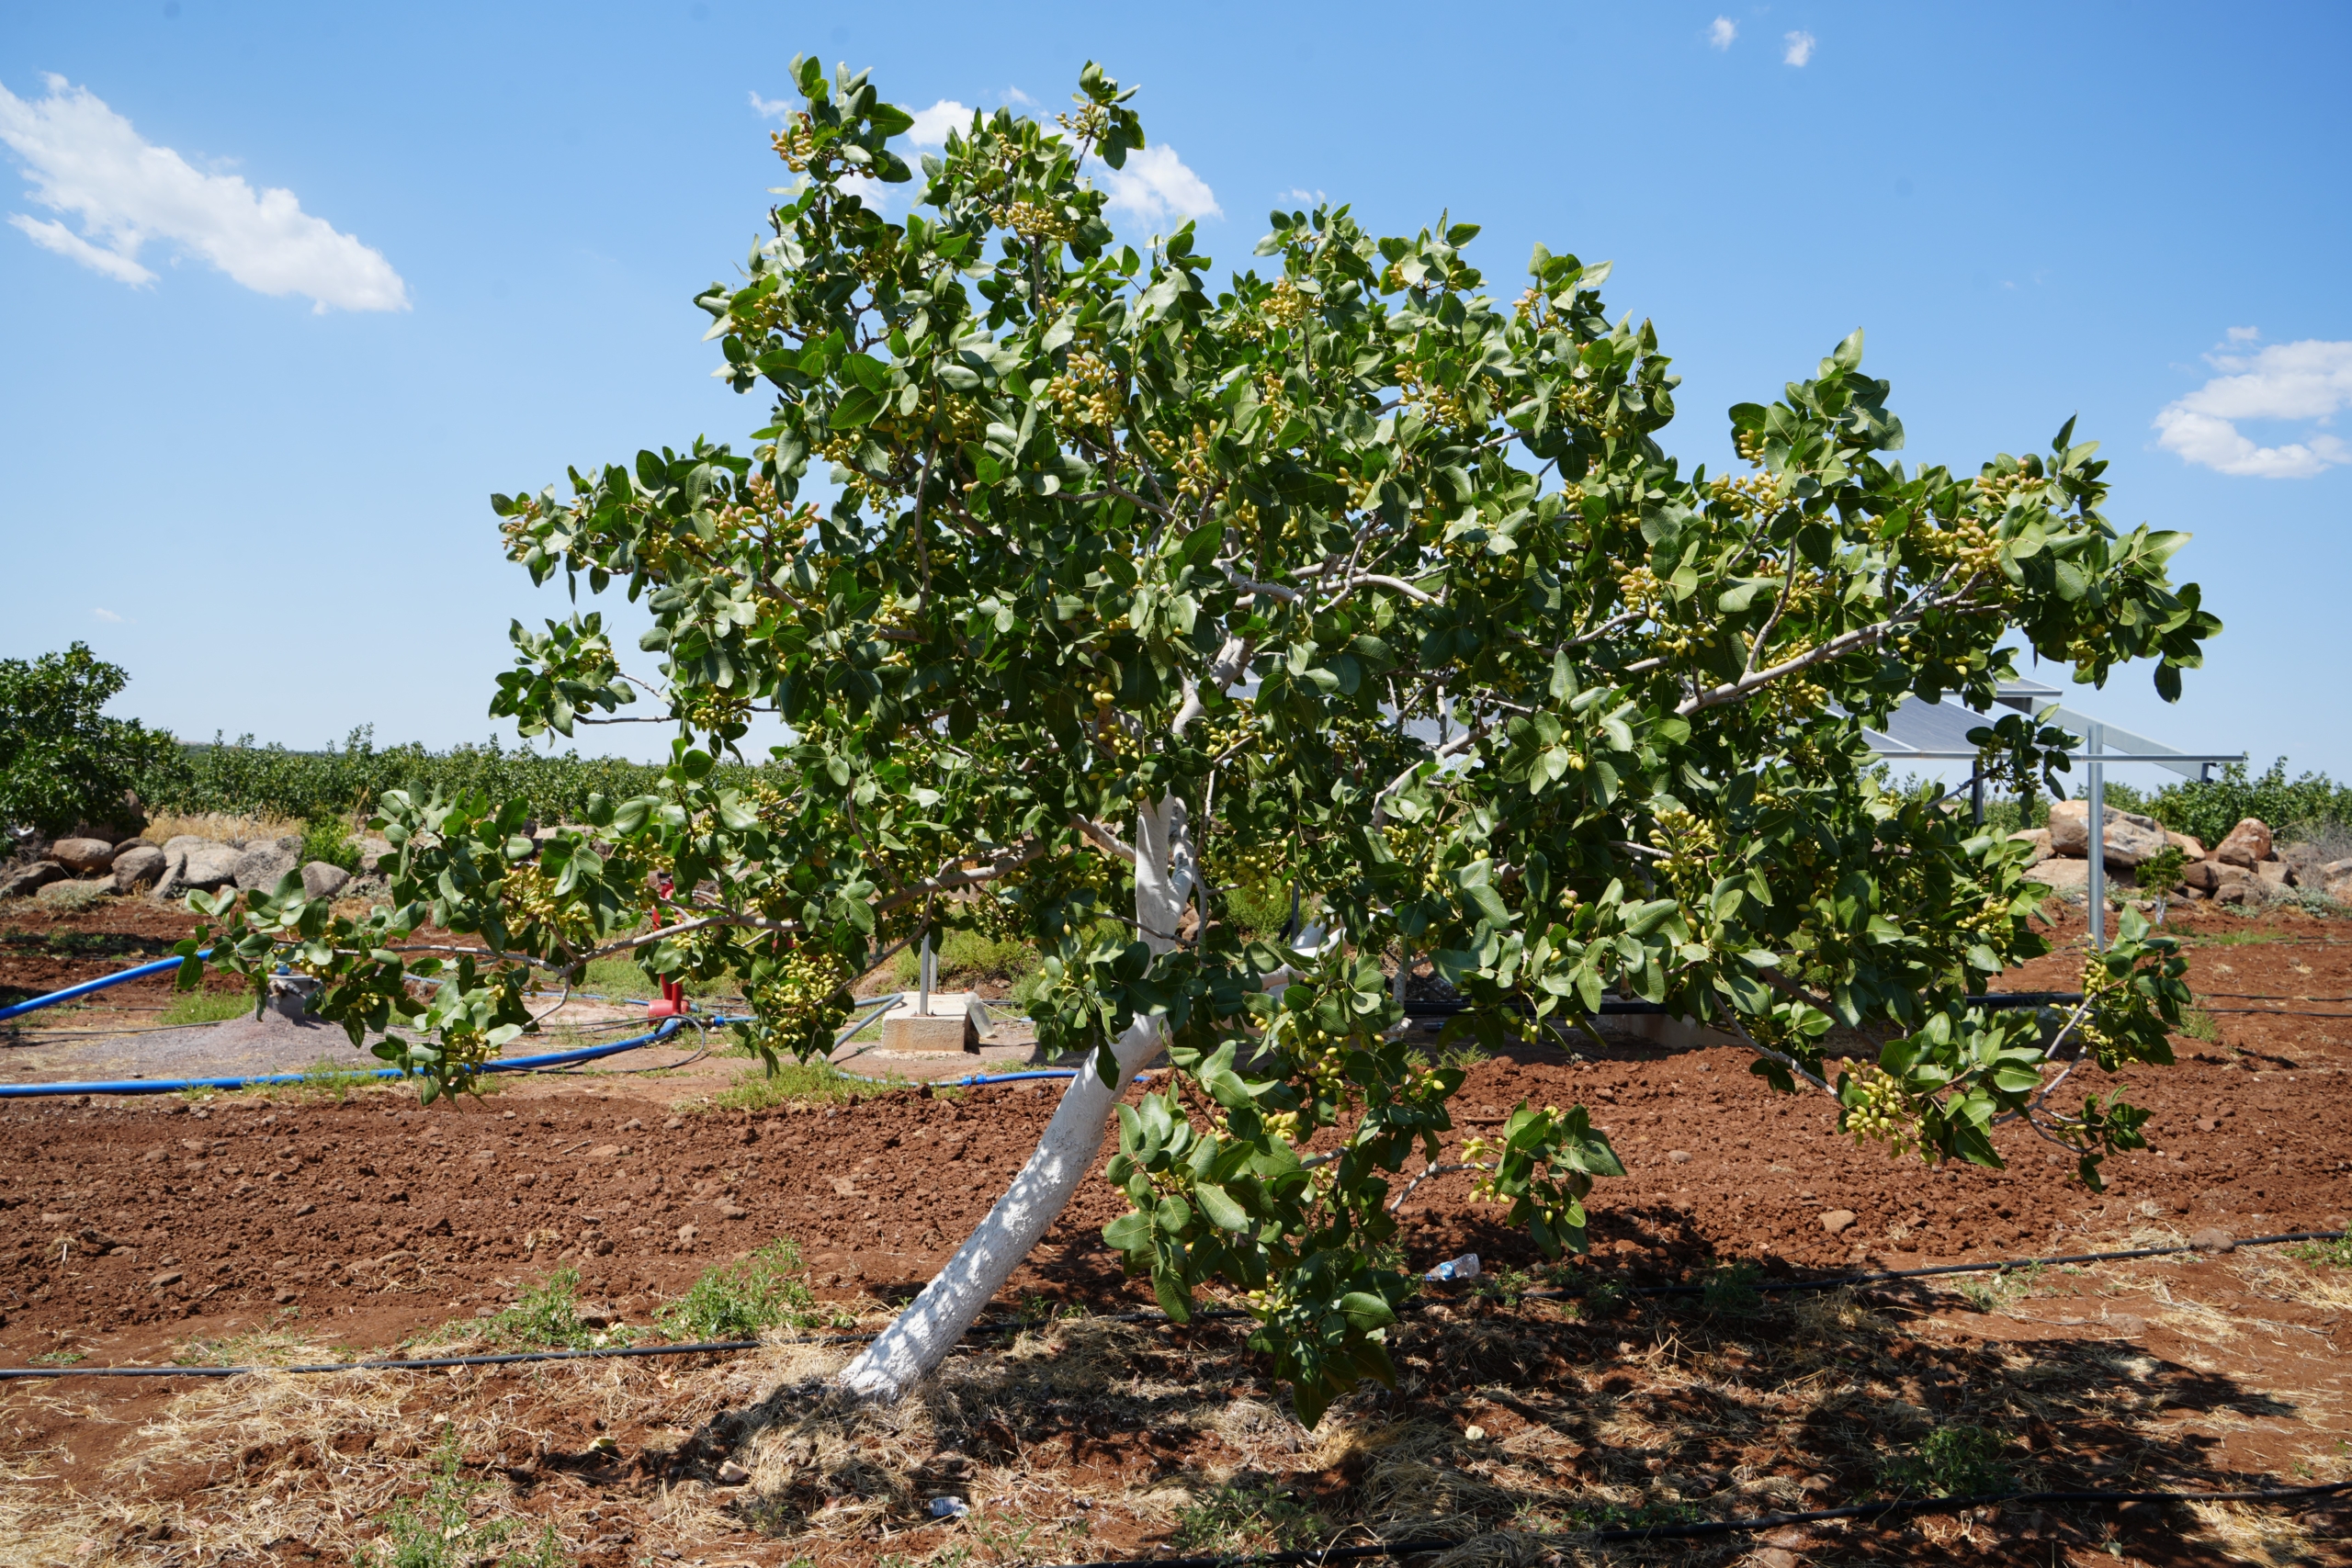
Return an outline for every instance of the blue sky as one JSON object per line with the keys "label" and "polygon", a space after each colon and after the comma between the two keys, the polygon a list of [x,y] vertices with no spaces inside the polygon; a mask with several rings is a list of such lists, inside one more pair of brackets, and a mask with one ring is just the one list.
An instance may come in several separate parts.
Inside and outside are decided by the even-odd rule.
{"label": "blue sky", "polygon": [[[741,445],[765,405],[722,389],[691,296],[744,254],[782,169],[755,101],[784,99],[796,51],[868,67],[891,102],[1062,106],[1086,58],[1131,84],[1162,162],[1120,214],[1139,235],[1199,209],[1203,250],[1244,265],[1271,206],[1322,191],[1384,232],[1466,218],[1487,226],[1473,254],[1510,294],[1532,242],[1614,264],[1610,306],[1654,319],[1684,378],[1671,448],[1722,468],[1729,403],[1770,397],[1859,324],[1911,435],[1907,457],[1971,466],[1996,451],[2041,448],[2071,413],[2113,460],[2114,517],[2197,533],[2177,563],[2228,626],[2177,707],[2157,702],[2142,671],[2069,702],[2190,750],[2239,750],[2352,775],[2342,671],[2352,457],[2328,416],[2352,407],[2351,11],[2342,6],[1652,5],[1635,7],[832,7],[737,3],[479,6],[24,3],[0,14],[0,656],[28,657],[82,637],[133,674],[120,708],[198,739],[222,731],[310,747],[371,721],[380,740],[480,739],[510,618],[564,613],[501,557],[486,496],[701,433]],[[582,732],[588,749],[647,752],[650,728]]]}

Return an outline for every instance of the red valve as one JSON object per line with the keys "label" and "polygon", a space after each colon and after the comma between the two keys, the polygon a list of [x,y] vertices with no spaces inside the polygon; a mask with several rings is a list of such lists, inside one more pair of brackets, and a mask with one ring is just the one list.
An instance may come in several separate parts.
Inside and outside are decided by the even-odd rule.
{"label": "red valve", "polygon": [[[651,1021],[683,1016],[690,1011],[690,1004],[684,995],[682,981],[666,979],[661,982],[661,997],[648,1006],[648,1016]],[[667,873],[658,874],[658,893],[665,900],[672,896],[673,889],[673,879]],[[654,916],[657,930],[665,923],[661,908],[657,906]]]}

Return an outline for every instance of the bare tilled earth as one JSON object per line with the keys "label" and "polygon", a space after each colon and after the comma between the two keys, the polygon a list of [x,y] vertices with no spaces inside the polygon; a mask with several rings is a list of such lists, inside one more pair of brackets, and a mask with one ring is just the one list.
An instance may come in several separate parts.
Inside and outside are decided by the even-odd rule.
{"label": "bare tilled earth", "polygon": [[[554,1531],[565,1562],[1059,1562],[1513,1529],[1539,1532],[1838,1505],[1894,1485],[1887,1470],[1941,1426],[1992,1432],[2010,1478],[2035,1486],[2218,1488],[2352,1479],[2343,1345],[2352,1274],[2273,1248],[1770,1299],[1634,1297],[1615,1315],[1521,1296],[1543,1261],[1450,1175],[1419,1186],[1402,1208],[1414,1267],[1476,1249],[1507,1292],[1441,1292],[1396,1333],[1399,1389],[1364,1391],[1304,1433],[1237,1329],[1110,1324],[1095,1314],[1150,1305],[1098,1236],[1125,1202],[1099,1180],[1084,1189],[999,1303],[1029,1328],[978,1342],[922,1395],[893,1410],[842,1408],[820,1387],[854,1347],[783,1342],[747,1356],[305,1377],[61,1381],[0,1386],[0,1563],[349,1560],[426,1483],[446,1444],[481,1524]],[[577,1073],[424,1111],[399,1090],[0,1104],[0,1363],[127,1364],[379,1354],[425,1336],[463,1349],[469,1329],[559,1268],[578,1270],[581,1293],[639,1327],[705,1270],[781,1235],[798,1242],[824,1314],[876,1324],[938,1266],[1002,1189],[1053,1111],[1052,1085],[738,1112],[707,1110],[708,1094],[749,1066],[722,1055],[677,1077]],[[1666,1284],[1746,1258],[1770,1278],[2165,1243],[2215,1227],[2240,1236],[2344,1226],[2352,1205],[2351,1019],[2352,973],[2352,925],[2205,915],[2191,934],[2192,984],[2212,1002],[2211,1038],[2177,1037],[2178,1066],[2129,1075],[2156,1148],[2110,1164],[2109,1191],[2092,1196],[2030,1134],[2003,1130],[2007,1171],[1934,1170],[1838,1139],[1828,1101],[1772,1096],[1733,1051],[1529,1051],[1476,1064],[1456,1109],[1464,1134],[1525,1100],[1590,1105],[1630,1169],[1596,1191],[1593,1257],[1563,1283]],[[2085,1509],[1836,1528],[1637,1549],[1644,1561],[2347,1562],[2345,1511],[2200,1506],[2130,1517]],[[53,925],[0,930],[0,986],[35,991],[121,967],[176,939],[168,913],[133,905],[56,920],[102,959],[60,958]],[[2080,955],[2061,953],[2004,984],[2072,990]],[[970,1516],[934,1524],[927,1505],[965,1498]]]}

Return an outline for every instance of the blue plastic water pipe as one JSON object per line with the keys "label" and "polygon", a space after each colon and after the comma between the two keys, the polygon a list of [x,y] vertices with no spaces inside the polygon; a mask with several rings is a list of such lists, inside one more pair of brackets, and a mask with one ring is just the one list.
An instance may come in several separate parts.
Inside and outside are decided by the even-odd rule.
{"label": "blue plastic water pipe", "polygon": [[[75,998],[137,979],[176,970],[185,962],[182,957],[175,956],[85,982],[0,1009],[0,1021]],[[198,957],[209,957],[211,950],[208,949],[199,953]]]}
{"label": "blue plastic water pipe", "polygon": [[[230,1090],[306,1082],[311,1075],[299,1073],[248,1077],[227,1077],[188,1079],[149,1079],[9,1085],[0,1086],[0,1100],[64,1095],[172,1093],[201,1089]],[[672,1019],[647,1034],[587,1048],[492,1062],[482,1069],[488,1072],[532,1071],[596,1059],[659,1042],[685,1027],[681,1020]],[[399,1079],[413,1076],[395,1066],[356,1075],[374,1079]]]}

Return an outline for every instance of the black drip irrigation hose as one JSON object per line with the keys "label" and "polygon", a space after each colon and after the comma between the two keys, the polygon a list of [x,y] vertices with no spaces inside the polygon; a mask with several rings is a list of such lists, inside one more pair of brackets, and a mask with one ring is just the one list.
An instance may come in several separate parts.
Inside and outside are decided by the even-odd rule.
{"label": "black drip irrigation hose", "polygon": [[[1847,1519],[1952,1512],[2004,1504],[2091,1504],[2115,1506],[2131,1503],[2211,1502],[2292,1502],[2337,1495],[2352,1489],[2352,1481],[2292,1488],[2245,1489],[2222,1492],[2165,1491],[2059,1491],[2007,1493],[1885,1501],[1829,1509],[1674,1525],[1612,1529],[1545,1535],[1539,1538],[1603,1545],[1747,1533],[1790,1526]],[[1430,1538],[1361,1545],[1216,1557],[1115,1559],[1062,1565],[1070,1568],[1240,1568],[1247,1564],[1314,1564],[1440,1552],[1462,1546],[1474,1538]]]}
{"label": "black drip irrigation hose", "polygon": [[[312,1374],[365,1370],[417,1371],[560,1360],[740,1352],[762,1348],[870,1342],[877,1333],[860,1332],[770,1340],[704,1342],[677,1346],[616,1347],[414,1359],[393,1358],[335,1363],[205,1367],[0,1367],[0,1380],[95,1376],[157,1377],[171,1376],[222,1377],[269,1372]],[[1973,1272],[1993,1272],[2071,1264],[2130,1260],[2209,1250],[2192,1244],[2103,1252],[1935,1266],[1807,1280],[1750,1281],[1758,1292],[1838,1289],[1852,1285]],[[2225,1249],[2342,1239],[2352,1233],[2339,1230],[2286,1233],[2232,1241]],[[1086,1314],[1083,1321],[1094,1323],[1174,1323],[1164,1312],[1144,1311]],[[967,1335],[1015,1333],[1042,1325],[1035,1319],[976,1323],[965,1331]],[[1704,1283],[1629,1287],[1626,1294],[1645,1296],[1703,1292]],[[1230,1319],[1250,1315],[1238,1308],[1212,1308],[1194,1313],[1189,1321]],[[1577,1292],[1529,1291],[1517,1293],[1515,1300],[1576,1300]],[[1176,1568],[1173,1563],[1159,1561],[1159,1568]]]}
{"label": "black drip irrigation hose", "polygon": [[[2192,1244],[1984,1262],[1940,1265],[1907,1269],[1883,1270],[1813,1280],[1753,1280],[1753,1288],[1760,1292],[1839,1289],[1852,1285],[1973,1272],[1992,1272],[2075,1264],[2129,1260],[2211,1250],[2220,1252],[2243,1247],[2341,1239],[2350,1233],[2339,1230],[2284,1233],[2232,1241],[2225,1247],[2204,1247]],[[1702,1292],[1704,1284],[1677,1284],[1634,1288],[1627,1293],[1649,1295]],[[1567,1292],[1529,1292],[1522,1296],[1543,1299]]]}

